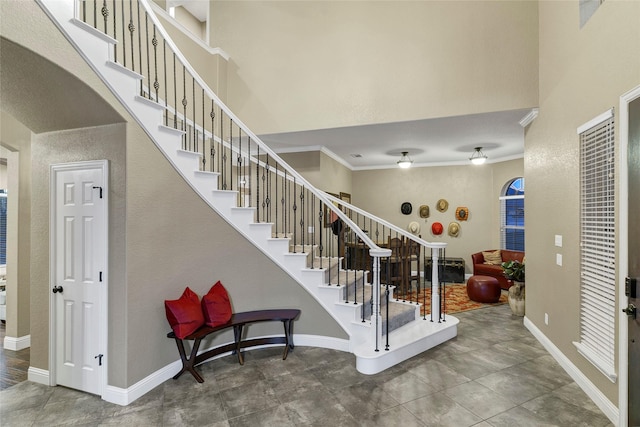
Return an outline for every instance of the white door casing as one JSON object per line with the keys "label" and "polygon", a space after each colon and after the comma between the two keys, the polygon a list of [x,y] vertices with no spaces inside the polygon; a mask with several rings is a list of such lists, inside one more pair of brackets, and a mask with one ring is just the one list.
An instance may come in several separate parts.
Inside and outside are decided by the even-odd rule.
{"label": "white door casing", "polygon": [[107,382],[107,346],[108,194],[108,160],[51,165],[50,238],[50,371],[52,385],[62,385],[94,394],[103,395]]}

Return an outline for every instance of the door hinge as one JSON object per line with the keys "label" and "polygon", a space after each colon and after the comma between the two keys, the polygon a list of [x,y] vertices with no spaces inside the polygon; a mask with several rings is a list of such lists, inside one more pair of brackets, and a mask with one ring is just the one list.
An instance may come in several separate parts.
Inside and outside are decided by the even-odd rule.
{"label": "door hinge", "polygon": [[103,197],[103,188],[100,186],[94,186],[91,188],[95,189],[99,189],[99,198],[102,199]]}
{"label": "door hinge", "polygon": [[99,282],[100,282],[104,281],[102,279],[102,271],[100,271],[99,274]]}
{"label": "door hinge", "polygon": [[102,366],[102,359],[104,355],[102,354],[100,354],[96,356],[95,355],[94,359],[98,359],[99,365],[100,366]]}

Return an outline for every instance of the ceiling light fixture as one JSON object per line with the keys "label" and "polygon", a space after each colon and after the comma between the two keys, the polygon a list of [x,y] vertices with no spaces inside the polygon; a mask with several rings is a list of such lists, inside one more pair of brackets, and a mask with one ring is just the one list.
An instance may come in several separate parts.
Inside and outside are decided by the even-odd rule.
{"label": "ceiling light fixture", "polygon": [[480,165],[485,163],[488,157],[481,151],[483,147],[475,147],[474,150],[475,150],[472,155],[469,159],[474,165]]}
{"label": "ceiling light fixture", "polygon": [[398,166],[405,169],[410,168],[413,162],[413,160],[408,156],[408,152],[407,151],[403,151],[400,159],[397,163]]}

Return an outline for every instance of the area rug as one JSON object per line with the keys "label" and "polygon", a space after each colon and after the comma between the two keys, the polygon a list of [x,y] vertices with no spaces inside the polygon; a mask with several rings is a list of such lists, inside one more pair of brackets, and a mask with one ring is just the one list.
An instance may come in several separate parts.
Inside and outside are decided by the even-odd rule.
{"label": "area rug", "polygon": [[[472,301],[468,297],[466,289],[466,284],[446,284],[444,298],[445,308],[444,313],[449,314],[473,310],[499,305],[507,303],[507,292],[503,290],[498,303],[483,303]],[[421,306],[422,316],[426,307],[427,313],[430,314],[431,289],[428,283],[426,291],[421,291],[417,296],[415,290],[405,296],[406,300],[416,302],[422,303],[426,300],[426,304]],[[399,296],[399,300],[403,300],[402,296]]]}

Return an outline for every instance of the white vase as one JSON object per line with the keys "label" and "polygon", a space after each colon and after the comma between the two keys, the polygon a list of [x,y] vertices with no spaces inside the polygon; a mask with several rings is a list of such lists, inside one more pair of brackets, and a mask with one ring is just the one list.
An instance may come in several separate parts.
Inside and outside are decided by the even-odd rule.
{"label": "white vase", "polygon": [[509,288],[508,293],[508,302],[513,314],[521,317],[525,315],[525,282],[520,282],[514,281],[513,285]]}

